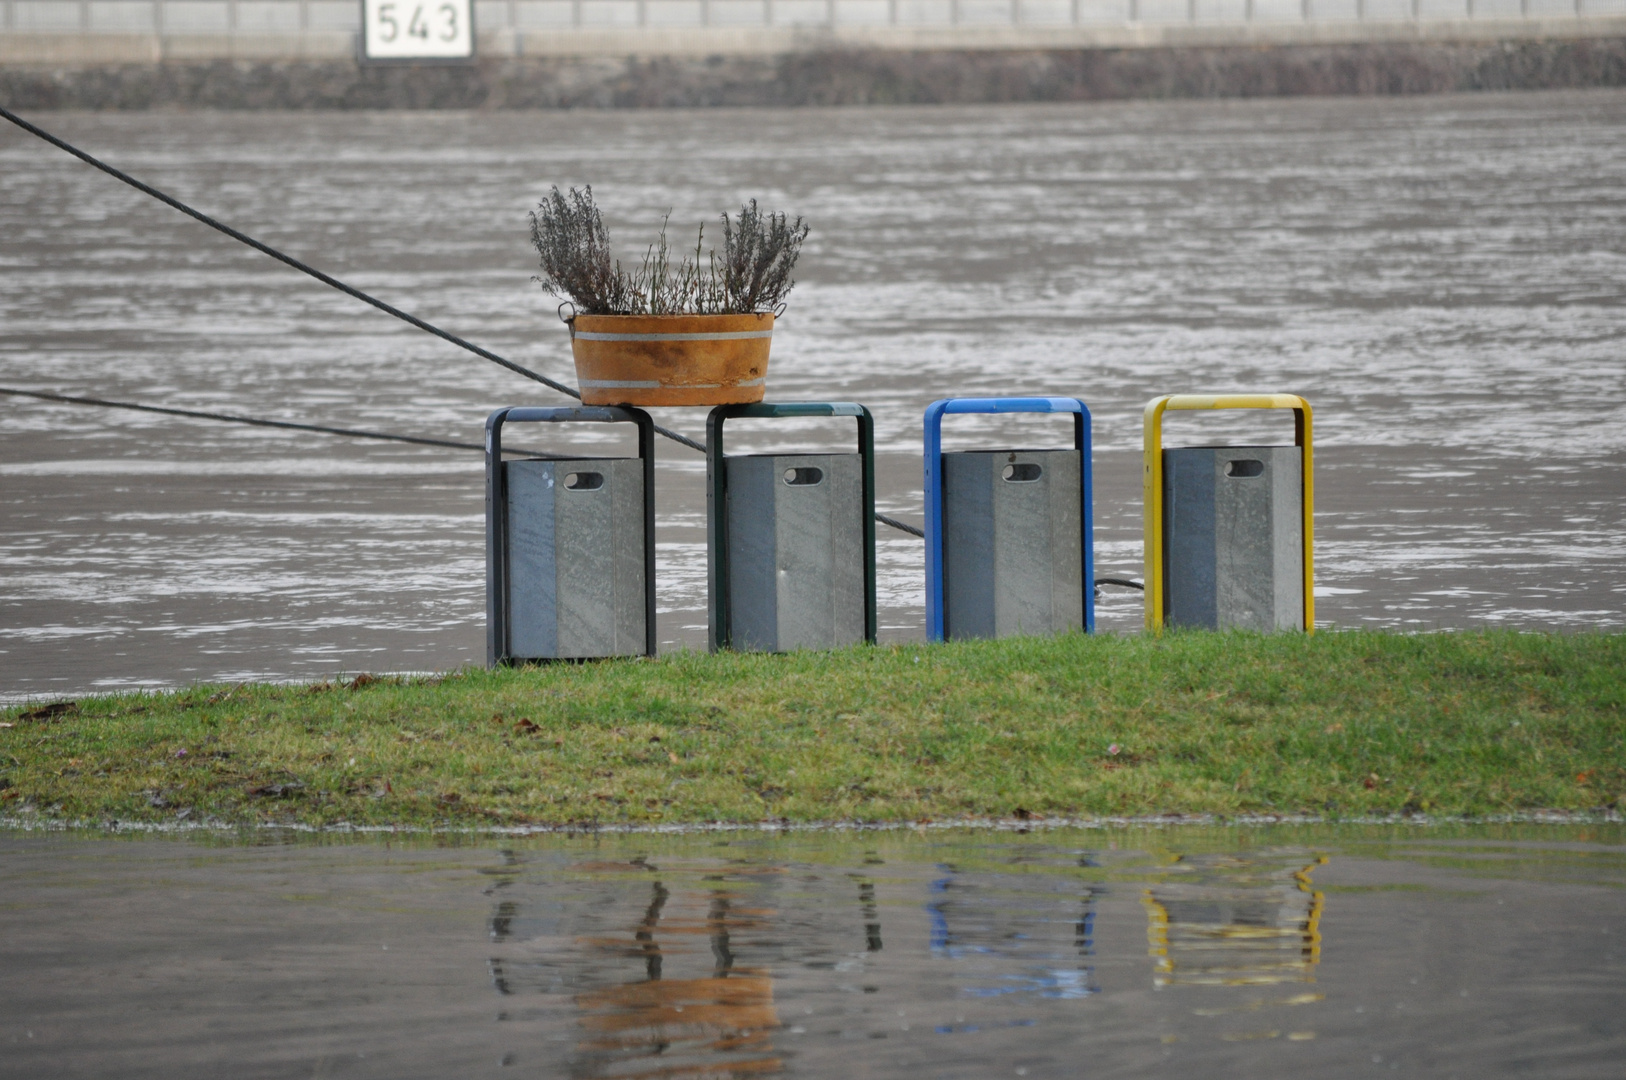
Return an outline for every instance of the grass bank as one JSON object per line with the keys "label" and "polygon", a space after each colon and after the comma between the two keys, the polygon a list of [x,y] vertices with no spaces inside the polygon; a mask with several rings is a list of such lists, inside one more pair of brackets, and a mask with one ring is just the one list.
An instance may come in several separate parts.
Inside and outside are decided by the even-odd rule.
{"label": "grass bank", "polygon": [[1160,638],[1075,636],[773,656],[681,654],[652,661],[595,662],[407,680],[361,678],[350,684],[201,686],[170,694],[106,696],[0,713],[0,817],[33,816],[83,821],[194,821],[449,825],[604,822],[911,820],[987,816],[1287,812],[1338,816],[1401,812],[1484,814],[1530,809],[1626,808],[1626,635],[1478,633],[1413,635],[1351,632],[1312,636],[1175,633]]}

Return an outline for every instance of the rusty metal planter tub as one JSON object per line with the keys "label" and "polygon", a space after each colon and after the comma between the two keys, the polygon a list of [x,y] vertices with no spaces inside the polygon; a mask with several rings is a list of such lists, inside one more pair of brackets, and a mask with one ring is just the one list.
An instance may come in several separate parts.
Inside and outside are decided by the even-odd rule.
{"label": "rusty metal planter tub", "polygon": [[714,315],[577,315],[569,321],[575,366],[584,405],[687,406],[751,403],[763,400],[770,342],[775,319],[772,313]]}

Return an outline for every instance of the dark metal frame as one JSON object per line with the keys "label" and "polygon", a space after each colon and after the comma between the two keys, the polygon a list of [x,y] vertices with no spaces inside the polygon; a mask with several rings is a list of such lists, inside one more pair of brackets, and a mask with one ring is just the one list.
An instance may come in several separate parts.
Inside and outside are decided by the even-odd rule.
{"label": "dark metal frame", "polygon": [[1081,398],[1047,397],[1039,398],[946,398],[932,403],[924,413],[924,461],[927,639],[936,643],[945,640],[946,620],[943,568],[942,471],[941,425],[944,414],[1072,413],[1074,418],[1074,448],[1081,452],[1082,579],[1085,633],[1095,632],[1093,528],[1092,428],[1090,411]]}
{"label": "dark metal frame", "polygon": [[727,484],[724,460],[723,427],[727,419],[851,417],[857,420],[858,449],[862,462],[863,539],[865,558],[865,638],[871,645],[877,642],[878,614],[876,592],[874,441],[873,417],[867,408],[859,404],[846,402],[761,403],[716,406],[707,417],[707,508],[709,632],[711,651],[732,648],[731,610],[728,601],[729,565],[727,523]]}
{"label": "dark metal frame", "polygon": [[[638,431],[638,455],[643,462],[644,484],[646,656],[655,656],[657,644],[655,566],[655,541],[654,426],[651,416],[639,409],[622,406],[580,406],[547,408],[507,407],[491,413],[486,424],[487,665],[511,664],[516,659],[509,654],[510,628],[508,605],[508,575],[506,535],[506,474],[502,467],[502,427],[509,422],[622,422],[635,424]],[[550,460],[593,460],[584,456],[571,457],[559,456]]]}

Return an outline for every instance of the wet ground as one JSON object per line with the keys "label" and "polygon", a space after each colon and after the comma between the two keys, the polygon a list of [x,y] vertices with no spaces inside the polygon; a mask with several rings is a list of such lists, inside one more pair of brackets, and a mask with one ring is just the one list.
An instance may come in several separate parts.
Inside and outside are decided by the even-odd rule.
{"label": "wet ground", "polygon": [[1626,1038],[1626,828],[1609,826],[1275,827],[1060,830],[1027,834],[962,832],[545,837],[474,840],[121,838],[0,833],[0,1077],[501,1077],[893,1077],[1264,1076],[1619,1077]]}
{"label": "wet ground", "polygon": [[[1506,626],[1558,629],[1626,626],[1626,306],[1626,92],[1432,98],[847,110],[444,114],[51,114],[47,126],[166,189],[377,294],[558,378],[572,378],[565,335],[534,283],[524,215],[550,184],[593,183],[623,252],[634,259],[670,209],[676,247],[693,224],[749,197],[805,215],[814,227],[769,371],[771,398],[861,400],[877,412],[881,510],[920,521],[920,412],[946,394],[1075,394],[1095,410],[1099,571],[1140,577],[1139,408],[1155,393],[1241,389],[1299,391],[1316,405],[1319,617],[1326,624],[1412,628]],[[12,696],[256,677],[315,679],[342,670],[437,670],[483,660],[482,474],[479,454],[391,446],[0,398],[0,693]],[[476,440],[485,414],[501,404],[557,404],[557,396],[312,283],[8,127],[0,144],[0,385]],[[703,468],[697,454],[663,444],[659,481],[661,637],[666,647],[704,644]],[[881,528],[882,637],[923,636],[921,542]],[[1208,416],[1171,423],[1170,443],[1283,437],[1285,421]],[[950,446],[1059,444],[1060,424],[963,420]],[[849,438],[837,425],[809,431],[739,425],[741,450]],[[1105,591],[1101,627],[1136,629],[1139,594]],[[669,409],[660,420],[699,436],[703,413]],[[598,430],[573,444],[601,453]]]}

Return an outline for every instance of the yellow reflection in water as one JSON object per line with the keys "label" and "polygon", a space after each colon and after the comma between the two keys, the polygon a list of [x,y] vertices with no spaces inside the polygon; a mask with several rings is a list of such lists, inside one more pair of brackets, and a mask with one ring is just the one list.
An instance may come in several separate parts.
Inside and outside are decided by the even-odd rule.
{"label": "yellow reflection in water", "polygon": [[1222,855],[1182,857],[1169,869],[1165,880],[1146,889],[1141,899],[1148,912],[1149,951],[1154,961],[1154,985],[1262,985],[1296,981],[1312,983],[1322,944],[1319,926],[1325,895],[1313,889],[1310,871],[1327,861],[1326,856],[1302,856],[1295,859]]}

